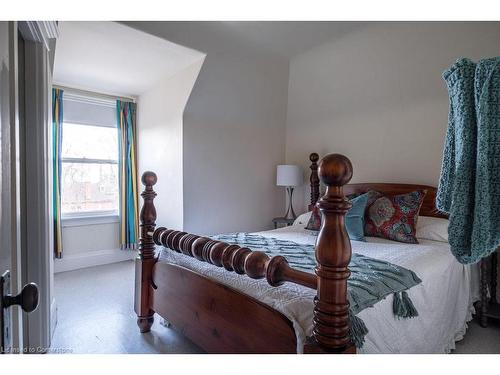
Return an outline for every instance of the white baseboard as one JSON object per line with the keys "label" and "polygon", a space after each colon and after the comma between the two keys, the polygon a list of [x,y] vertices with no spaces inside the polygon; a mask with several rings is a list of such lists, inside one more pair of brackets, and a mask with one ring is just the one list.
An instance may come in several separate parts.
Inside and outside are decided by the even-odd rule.
{"label": "white baseboard", "polygon": [[134,259],[138,252],[134,250],[127,250],[113,249],[111,250],[102,250],[86,252],[81,254],[63,256],[63,258],[54,260],[54,272],[56,273],[70,271],[83,268],[119,262]]}

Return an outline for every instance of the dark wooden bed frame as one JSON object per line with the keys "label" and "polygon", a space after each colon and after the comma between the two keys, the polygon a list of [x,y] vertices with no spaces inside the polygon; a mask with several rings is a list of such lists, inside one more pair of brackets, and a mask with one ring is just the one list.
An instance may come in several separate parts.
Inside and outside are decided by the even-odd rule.
{"label": "dark wooden bed frame", "polygon": [[[352,165],[348,158],[339,154],[326,155],[318,164],[319,155],[314,153],[310,155],[311,210],[316,203],[323,215],[322,225],[316,243],[317,266],[314,275],[291,268],[283,256],[268,257],[265,253],[191,234],[159,227],[155,231],[156,211],[153,202],[156,195],[152,187],[158,182],[154,172],[145,172],[141,179],[146,188],[141,195],[145,201],[140,214],[141,237],[138,256],[136,260],[135,311],[138,317],[137,322],[142,333],[150,331],[156,313],[167,320],[179,331],[208,353],[296,353],[297,346],[295,333],[291,322],[286,316],[267,305],[245,294],[181,266],[158,260],[155,256],[155,245],[160,245],[172,250],[239,274],[244,274],[255,279],[265,278],[271,286],[278,287],[286,281],[317,289],[314,304],[313,333],[304,346],[304,353],[357,353],[349,338],[349,328],[347,290],[347,280],[350,274],[348,267],[351,257],[351,244],[344,225],[345,214],[352,205],[344,196],[356,193],[362,193],[372,189],[387,194],[399,194],[421,189],[428,190],[420,213],[424,216],[444,217],[435,209],[435,188],[422,185],[396,184],[356,184],[346,185],[352,177]],[[320,180],[326,187],[326,192],[320,200]]]}

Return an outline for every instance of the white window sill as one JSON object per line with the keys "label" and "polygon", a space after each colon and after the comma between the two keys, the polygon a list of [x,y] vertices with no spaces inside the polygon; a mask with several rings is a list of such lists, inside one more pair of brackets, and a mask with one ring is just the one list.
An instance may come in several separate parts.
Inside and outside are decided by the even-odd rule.
{"label": "white window sill", "polygon": [[63,217],[61,220],[61,227],[73,227],[104,224],[112,223],[116,223],[120,222],[120,217],[117,215],[94,215],[90,216]]}

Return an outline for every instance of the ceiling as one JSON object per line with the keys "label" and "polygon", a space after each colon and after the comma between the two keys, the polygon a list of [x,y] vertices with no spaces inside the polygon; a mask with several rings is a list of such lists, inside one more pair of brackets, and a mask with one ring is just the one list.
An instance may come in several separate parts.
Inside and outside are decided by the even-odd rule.
{"label": "ceiling", "polygon": [[125,96],[138,96],[160,80],[168,77],[185,68],[204,57],[203,53],[171,42],[114,22],[59,22],[60,36],[57,40],[53,78],[55,84],[104,93]]}
{"label": "ceiling", "polygon": [[262,21],[207,21],[203,22],[193,21],[164,21],[159,22],[145,21],[129,21],[122,23],[135,28],[158,36],[179,44],[208,53],[215,52],[237,52],[241,54],[256,56],[262,55],[273,56],[287,60],[318,45],[338,39],[351,32],[367,26],[371,22],[353,22],[335,21],[329,22],[305,21],[301,22],[275,21],[266,22]]}
{"label": "ceiling", "polygon": [[371,23],[367,22],[343,22],[339,21],[325,22],[259,22],[207,21],[202,22],[188,21],[150,21],[128,22],[59,21],[60,33],[55,52],[54,83],[64,86],[124,96],[138,96],[160,80],[171,76],[203,58],[205,54],[228,53],[243,57],[270,57],[280,59],[287,62],[293,57],[323,43],[332,42]]}

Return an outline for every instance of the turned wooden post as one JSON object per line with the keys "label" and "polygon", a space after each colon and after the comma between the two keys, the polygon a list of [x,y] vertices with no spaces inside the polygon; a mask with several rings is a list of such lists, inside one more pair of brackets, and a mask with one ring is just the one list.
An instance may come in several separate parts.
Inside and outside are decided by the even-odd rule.
{"label": "turned wooden post", "polygon": [[141,333],[149,332],[154,320],[153,316],[154,312],[151,307],[152,272],[155,261],[154,253],[155,251],[155,245],[152,234],[155,228],[156,210],[153,201],[156,196],[153,187],[157,181],[157,176],[152,172],[145,172],[142,176],[142,182],[145,188],[141,195],[143,197],[144,203],[140,213],[140,233],[139,252],[135,264],[136,268],[135,291],[135,311],[138,317],[137,322],[140,329]]}
{"label": "turned wooden post", "polygon": [[350,339],[349,334],[350,328],[348,310],[349,305],[347,295],[347,280],[350,275],[348,267],[351,257],[351,244],[345,226],[345,215],[352,205],[344,196],[342,186],[348,183],[352,176],[352,165],[348,158],[339,154],[331,154],[324,157],[319,164],[319,177],[326,186],[326,193],[317,203],[322,215],[322,223],[316,244],[316,254],[317,266],[315,270],[317,277],[317,294],[315,301],[313,324],[313,335],[308,341],[304,349],[305,353],[355,353],[355,348]]}
{"label": "turned wooden post", "polygon": [[318,165],[317,163],[319,159],[319,155],[316,153],[311,153],[309,157],[311,163],[310,167],[311,171],[310,180],[310,189],[311,187],[310,196],[310,205],[308,206],[308,210],[311,211],[317,202],[319,198],[319,191],[320,181],[318,175]]}

